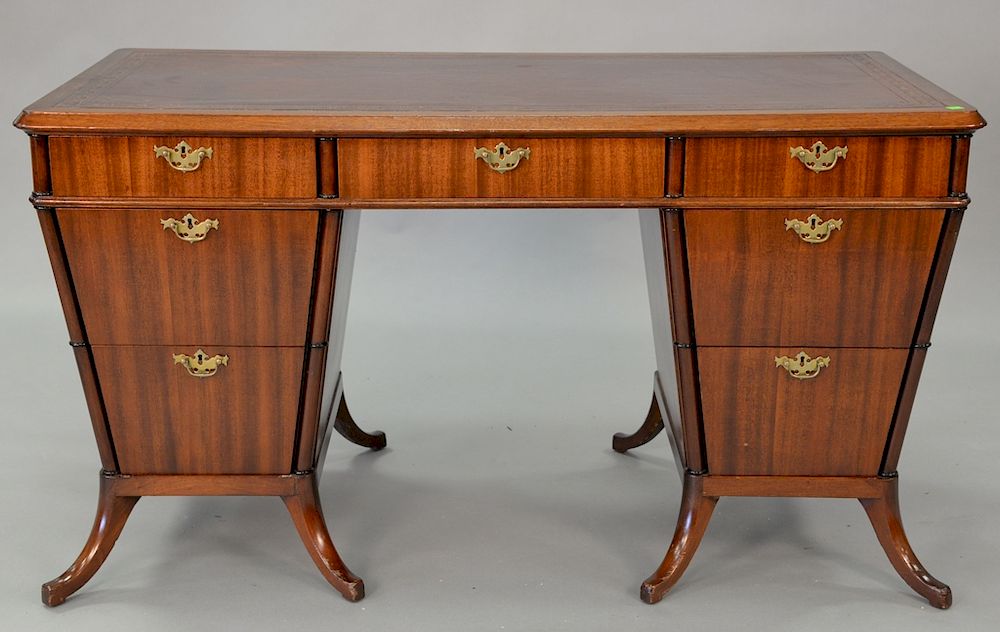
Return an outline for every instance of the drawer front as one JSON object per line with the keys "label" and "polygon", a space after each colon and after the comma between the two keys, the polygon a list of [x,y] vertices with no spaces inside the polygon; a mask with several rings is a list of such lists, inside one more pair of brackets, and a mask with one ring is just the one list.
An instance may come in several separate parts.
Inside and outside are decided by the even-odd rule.
{"label": "drawer front", "polygon": [[[952,140],[945,136],[919,137],[771,137],[737,138],[693,138],[686,141],[685,196],[754,197],[943,197],[948,195]],[[792,147],[810,150],[818,140],[831,152],[838,147],[847,148],[846,155],[837,159],[827,171],[815,172],[791,154]]]}
{"label": "drawer front", "polygon": [[[57,209],[57,218],[88,337],[91,344],[216,344],[301,346],[306,339],[309,306],[315,262],[319,213],[315,211],[155,210],[99,210]],[[176,233],[171,220],[180,222]]]}
{"label": "drawer front", "polygon": [[[186,136],[156,137],[108,137],[88,136],[62,137],[54,136],[49,139],[53,194],[58,196],[216,198],[316,198],[317,193],[315,140],[306,138],[239,138]],[[183,140],[194,151],[203,148],[211,150],[211,157],[203,157],[199,163],[193,153],[183,160],[176,155],[158,156],[154,148],[163,147],[165,153],[178,147]],[[180,167],[193,170],[181,171],[170,164],[173,157]]]}
{"label": "drawer front", "polygon": [[[782,347],[744,348],[698,348],[698,362],[709,473],[722,475],[871,476],[878,474],[908,353],[907,349],[851,349]],[[809,379],[796,379],[784,368],[776,365],[776,358],[789,357],[794,362],[801,350],[814,359],[829,358],[829,363]]]}
{"label": "drawer front", "polygon": [[773,211],[696,210],[684,212],[695,334],[698,345],[712,346],[782,345],[787,344],[869,347],[908,347],[912,341],[944,217],[943,210],[805,210]]}
{"label": "drawer front", "polygon": [[[347,199],[507,198],[559,198],[628,199],[664,196],[665,139],[661,138],[466,138],[462,139],[343,139],[338,142],[340,196]],[[493,152],[501,142],[511,150],[526,149],[530,152],[511,170],[499,173],[475,154],[478,147]]]}
{"label": "drawer front", "polygon": [[[189,346],[93,347],[94,360],[108,416],[111,435],[123,474],[283,474],[291,471],[303,361],[303,348],[259,348],[230,346]],[[184,364],[174,360],[174,354],[194,357],[200,348],[210,357],[228,356],[225,366],[218,363],[213,376],[193,377]],[[211,371],[211,360],[193,368]]]}

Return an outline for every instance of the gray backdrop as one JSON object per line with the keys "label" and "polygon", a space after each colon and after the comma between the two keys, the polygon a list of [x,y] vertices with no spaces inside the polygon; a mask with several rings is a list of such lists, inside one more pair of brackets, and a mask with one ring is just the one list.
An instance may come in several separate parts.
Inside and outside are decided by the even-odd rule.
{"label": "gray backdrop", "polygon": [[[1000,140],[997,126],[984,129],[974,138],[969,189],[975,202],[966,216],[901,464],[903,509],[911,541],[929,569],[954,588],[952,611],[936,612],[908,590],[887,563],[857,502],[844,500],[723,499],[695,562],[674,592],[655,608],[638,602],[638,584],[658,563],[670,539],[681,490],[664,437],[628,457],[609,451],[611,433],[638,427],[648,404],[654,359],[635,211],[370,212],[363,217],[344,361],[345,384],[361,425],[387,430],[391,449],[374,455],[335,439],[321,491],[336,542],[353,570],[367,579],[368,599],[350,605],[329,589],[308,559],[280,502],[273,499],[144,499],[104,568],[77,598],[52,611],[39,604],[38,587],[72,562],[89,531],[96,499],[98,461],[63,320],[34,212],[25,200],[31,188],[27,141],[21,131],[0,127],[3,228],[0,232],[0,399],[2,403],[0,551],[0,627],[9,630],[114,630],[297,629],[339,626],[362,630],[538,630],[677,629],[685,624],[716,630],[993,629],[1000,618],[997,454],[997,258]],[[66,2],[4,1],[0,20],[0,115],[10,121],[21,108],[117,47],[175,47],[435,51],[642,51],[883,50],[996,118],[1000,116],[998,2],[984,1],[690,2],[591,1],[207,2],[203,0]]]}

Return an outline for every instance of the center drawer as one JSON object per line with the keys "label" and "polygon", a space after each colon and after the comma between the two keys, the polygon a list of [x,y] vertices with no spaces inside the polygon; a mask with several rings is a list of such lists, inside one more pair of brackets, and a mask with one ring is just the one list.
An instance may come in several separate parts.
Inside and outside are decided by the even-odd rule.
{"label": "center drawer", "polygon": [[752,346],[798,344],[822,346],[907,347],[911,345],[942,226],[944,211],[939,209],[877,210],[805,209],[797,210],[685,210],[684,219],[696,340],[700,346]]}
{"label": "center drawer", "polygon": [[527,198],[631,199],[664,196],[665,139],[661,138],[517,138],[398,139],[358,138],[338,140],[339,183],[340,197],[350,199]]}
{"label": "center drawer", "polygon": [[258,211],[254,210],[109,210],[57,209],[57,219],[89,342],[94,345],[229,344],[240,345],[301,346],[306,339],[320,213],[309,210]]}

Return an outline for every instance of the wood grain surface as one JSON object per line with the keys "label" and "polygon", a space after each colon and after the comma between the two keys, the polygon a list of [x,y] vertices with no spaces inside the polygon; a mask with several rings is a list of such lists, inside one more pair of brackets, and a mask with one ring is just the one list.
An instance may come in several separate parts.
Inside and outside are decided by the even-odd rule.
{"label": "wood grain surface", "polygon": [[[715,475],[854,476],[877,476],[909,352],[905,349],[865,349],[790,347],[728,348],[702,347],[698,349],[698,366],[709,473]],[[797,380],[775,364],[775,356],[793,356],[803,350],[812,357],[829,356],[831,363],[812,379]]]}
{"label": "wood grain surface", "polygon": [[784,226],[787,218],[805,219],[814,212],[806,206],[801,210],[684,210],[684,215],[695,332],[699,345],[720,346],[817,345],[821,346],[908,347],[912,342],[942,227],[944,210],[822,210],[821,219],[843,219],[841,230],[832,230],[826,242],[809,244]]}
{"label": "wood grain surface", "polygon": [[[156,210],[95,210],[59,209],[57,213],[79,303],[91,344],[182,344],[302,345],[306,339],[318,227],[319,211]],[[203,241],[189,244],[161,225],[161,219],[182,217],[189,212],[199,220],[218,219],[220,228],[211,230]]]}
{"label": "wood grain surface", "polygon": [[[906,137],[787,136],[781,137],[729,138],[693,138],[686,141],[684,189],[687,196],[752,197],[943,197],[948,195],[952,144],[951,137]],[[817,173],[810,170],[799,160],[790,156],[790,149],[801,146],[807,149],[820,140],[830,149],[847,146],[848,152],[828,171]]]}
{"label": "wood grain surface", "polygon": [[[505,138],[464,139],[343,139],[338,145],[341,198],[349,202],[356,199],[433,198],[635,198],[664,196],[665,140],[656,138]],[[531,153],[511,171],[499,174],[474,155],[478,146],[492,151],[502,141],[512,149],[529,148]]]}
{"label": "wood grain surface", "polygon": [[[314,140],[299,138],[229,138],[186,135],[182,136],[85,136],[57,136],[49,138],[49,148],[52,164],[52,189],[54,195],[83,196],[192,198],[197,197],[252,198],[314,198],[318,195],[315,144]],[[171,167],[165,159],[154,154],[154,146],[176,147],[183,139],[194,149],[201,147],[214,149],[211,158],[203,158],[197,170],[183,173]]]}
{"label": "wood grain surface", "polygon": [[211,377],[192,377],[183,366],[173,362],[172,354],[193,354],[200,346],[190,345],[154,346],[93,346],[93,354],[122,474],[289,474],[292,469],[292,456],[303,365],[303,349],[275,347],[260,348],[202,344],[205,353],[228,355],[230,361]]}

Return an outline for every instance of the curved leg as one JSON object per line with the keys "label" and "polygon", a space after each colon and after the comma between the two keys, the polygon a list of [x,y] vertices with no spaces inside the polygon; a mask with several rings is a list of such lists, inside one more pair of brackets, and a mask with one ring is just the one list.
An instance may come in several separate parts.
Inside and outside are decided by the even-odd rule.
{"label": "curved leg", "polygon": [[682,502],[676,527],[672,541],[663,561],[655,572],[642,583],[640,594],[642,601],[651,604],[660,601],[679,579],[686,569],[697,550],[719,498],[703,496],[703,476],[687,473],[684,477]]}
{"label": "curved leg", "polygon": [[335,416],[334,427],[342,436],[353,443],[370,449],[374,451],[378,451],[386,447],[387,443],[385,434],[381,430],[368,433],[361,429],[352,417],[348,408],[346,400],[346,395],[342,395],[340,405]]}
{"label": "curved leg", "polygon": [[365,594],[363,581],[352,573],[346,566],[340,557],[329,534],[322,511],[315,476],[310,476],[302,482],[303,487],[296,495],[282,497],[302,540],[314,562],[328,582],[349,601],[355,602],[361,600]]}
{"label": "curved leg", "polygon": [[952,603],[952,595],[950,587],[935,579],[922,565],[912,550],[903,528],[898,499],[898,478],[894,477],[886,480],[885,493],[881,498],[859,499],[873,526],[879,541],[891,563],[902,579],[915,591],[928,600],[932,606],[942,609],[948,609]]}
{"label": "curved leg", "polygon": [[102,473],[100,481],[99,501],[96,518],[89,537],[82,551],[74,563],[59,577],[42,585],[41,594],[43,603],[48,606],[58,606],[90,580],[101,566],[111,551],[139,497],[135,496],[115,496],[115,479]]}
{"label": "curved leg", "polygon": [[612,447],[616,452],[623,453],[631,449],[644,445],[653,439],[664,429],[664,425],[657,401],[654,393],[649,411],[645,420],[638,430],[631,434],[617,433],[613,436]]}

